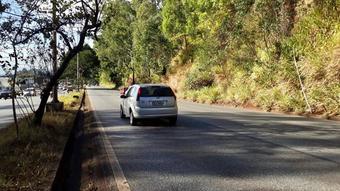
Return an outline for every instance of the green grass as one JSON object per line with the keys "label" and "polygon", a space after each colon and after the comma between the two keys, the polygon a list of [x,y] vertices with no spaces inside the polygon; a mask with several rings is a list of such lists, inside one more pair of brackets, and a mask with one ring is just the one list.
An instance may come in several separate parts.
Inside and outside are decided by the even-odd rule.
{"label": "green grass", "polygon": [[78,109],[82,95],[83,92],[82,91],[78,92],[77,91],[73,91],[66,95],[60,96],[58,97],[59,101],[64,103],[64,109],[67,110],[71,110]]}
{"label": "green grass", "polygon": [[220,100],[221,100],[221,91],[218,87],[212,86],[214,87],[206,87],[199,90],[188,90],[184,92],[184,98],[187,99],[194,101],[194,102],[205,103],[211,104],[216,103]]}
{"label": "green grass", "polygon": [[113,88],[111,89],[116,88],[116,85],[114,83],[108,82],[103,83],[105,82],[101,82],[100,85],[105,88]]}

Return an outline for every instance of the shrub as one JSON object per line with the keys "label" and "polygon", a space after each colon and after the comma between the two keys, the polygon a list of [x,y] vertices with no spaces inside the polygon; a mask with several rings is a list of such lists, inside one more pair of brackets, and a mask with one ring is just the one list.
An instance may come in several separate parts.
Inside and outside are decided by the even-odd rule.
{"label": "shrub", "polygon": [[249,80],[249,79],[245,72],[241,71],[235,73],[234,78],[227,90],[226,98],[228,102],[235,102],[238,104],[243,104],[252,99],[255,89],[253,81]]}
{"label": "shrub", "polygon": [[269,111],[273,108],[274,102],[274,97],[271,89],[259,89],[256,93],[254,98],[256,105],[265,110]]}
{"label": "shrub", "polygon": [[204,87],[209,87],[213,84],[214,80],[214,77],[212,73],[207,70],[200,69],[194,68],[188,75],[185,82],[185,86],[191,90],[197,90]]}
{"label": "shrub", "polygon": [[219,100],[221,99],[221,95],[220,90],[216,87],[204,87],[204,88],[200,90],[198,96],[197,100],[202,103],[207,103],[212,104],[210,103],[215,103]]}
{"label": "shrub", "polygon": [[199,92],[195,90],[186,90],[188,91],[184,91],[184,98],[187,99],[191,100],[195,102],[196,102],[199,94]]}

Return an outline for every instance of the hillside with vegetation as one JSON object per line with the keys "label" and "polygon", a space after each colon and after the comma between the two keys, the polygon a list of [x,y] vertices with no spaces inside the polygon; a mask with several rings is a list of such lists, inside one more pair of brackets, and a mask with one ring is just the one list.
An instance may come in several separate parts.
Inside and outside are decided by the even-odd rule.
{"label": "hillside with vegetation", "polygon": [[301,113],[311,112],[328,116],[336,116],[340,114],[340,0],[175,0],[134,0],[130,1],[120,0],[110,0],[104,12],[103,23],[100,39],[95,43],[95,49],[101,64],[101,82],[111,81],[118,85],[131,83],[134,75],[137,83],[148,82],[159,82],[168,83],[177,93],[179,97],[203,103],[220,103],[256,107],[269,111],[274,110]]}

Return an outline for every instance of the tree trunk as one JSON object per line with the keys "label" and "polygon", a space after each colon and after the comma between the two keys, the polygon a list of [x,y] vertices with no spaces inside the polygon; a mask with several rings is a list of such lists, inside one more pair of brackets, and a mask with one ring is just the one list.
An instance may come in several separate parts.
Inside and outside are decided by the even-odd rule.
{"label": "tree trunk", "polygon": [[296,12],[297,0],[285,0],[283,4],[283,10],[282,27],[282,31],[285,36],[290,36],[291,34],[292,29],[294,28],[295,18],[297,13]]}
{"label": "tree trunk", "polygon": [[183,40],[183,48],[186,52],[187,50],[187,45],[188,47],[187,43],[187,40],[186,35],[184,35]]}
{"label": "tree trunk", "polygon": [[47,102],[50,95],[50,92],[55,85],[56,85],[58,80],[61,76],[67,67],[70,61],[82,48],[84,43],[85,35],[84,35],[83,39],[82,37],[79,44],[78,45],[78,46],[71,50],[70,51],[66,56],[61,65],[58,69],[56,73],[50,78],[50,80],[42,92],[41,101],[39,106],[35,114],[34,119],[34,124],[38,126],[42,125],[41,124]]}
{"label": "tree trunk", "polygon": [[[86,37],[89,33],[91,29],[95,31],[96,32],[98,27],[100,27],[100,21],[98,24],[97,22],[99,11],[100,13],[98,1],[94,1],[96,2],[96,7],[95,16],[94,18],[86,17],[85,21],[84,26],[79,36],[79,40],[77,45],[73,48],[71,47],[71,43],[67,37],[64,38],[64,39],[70,50],[63,60],[60,67],[57,70],[50,79],[46,86],[43,90],[42,92],[41,101],[38,108],[35,113],[33,121],[35,125],[40,126],[41,125],[47,101],[53,86],[56,86],[58,80],[62,75],[69,64],[69,63],[73,57],[74,58],[78,52],[79,53],[82,50],[85,40]],[[92,23],[92,25],[89,25],[90,19],[95,19],[96,23]],[[96,37],[96,33],[94,36]]]}
{"label": "tree trunk", "polygon": [[16,131],[17,139],[19,139],[19,128],[17,118],[16,112],[15,99],[16,94],[15,89],[16,78],[18,65],[18,61],[16,48],[14,44],[12,45],[13,49],[15,62],[13,78],[12,79],[12,85],[11,83],[12,89],[12,104],[13,116],[16,128]]}

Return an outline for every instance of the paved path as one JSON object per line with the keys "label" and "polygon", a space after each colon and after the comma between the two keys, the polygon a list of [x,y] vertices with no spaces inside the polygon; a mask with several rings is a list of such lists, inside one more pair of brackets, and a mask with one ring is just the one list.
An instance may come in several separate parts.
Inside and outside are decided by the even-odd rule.
{"label": "paved path", "polygon": [[179,101],[179,121],[176,127],[167,126],[164,122],[154,120],[146,121],[139,126],[130,127],[127,120],[119,119],[119,96],[117,91],[98,89],[89,89],[88,93],[91,103],[107,137],[107,147],[112,148],[116,156],[110,155],[111,159],[116,157],[128,183],[131,190],[140,191],[187,190],[214,191],[257,190],[261,191],[296,190],[320,191],[325,190],[340,190],[340,123],[332,121],[309,119],[302,117],[250,111],[246,110],[199,104],[183,101]]}

